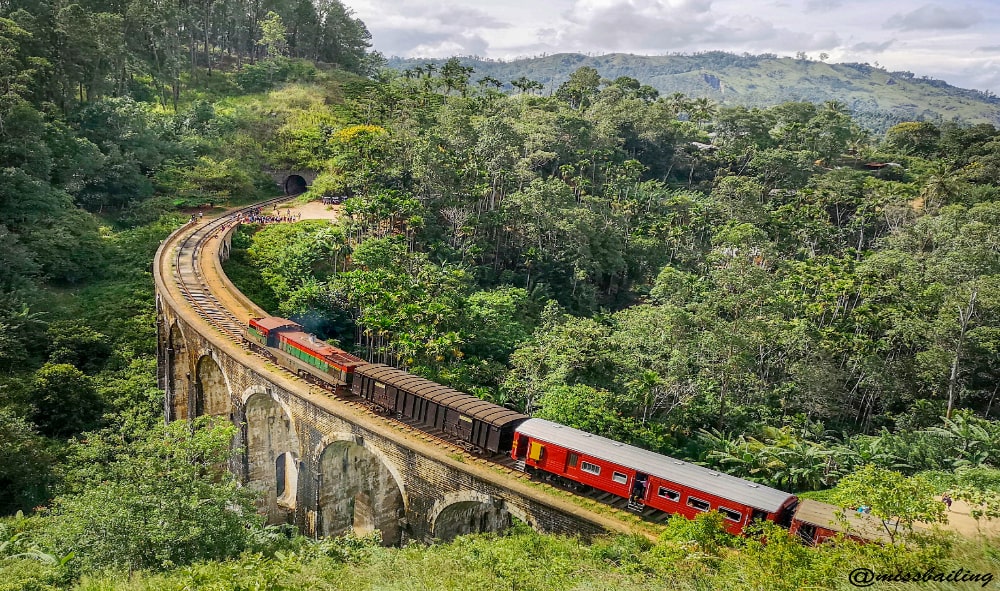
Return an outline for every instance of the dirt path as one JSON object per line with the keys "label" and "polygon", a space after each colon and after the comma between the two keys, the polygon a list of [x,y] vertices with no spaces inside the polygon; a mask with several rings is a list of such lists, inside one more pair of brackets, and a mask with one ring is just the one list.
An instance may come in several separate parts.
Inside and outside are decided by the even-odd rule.
{"label": "dirt path", "polygon": [[984,534],[990,536],[1000,536],[1000,520],[983,521],[981,529],[975,519],[970,516],[970,506],[963,501],[957,500],[953,502],[950,511],[946,513],[949,522],[943,526],[946,530],[954,531],[962,535],[969,537],[974,537],[980,534]]}
{"label": "dirt path", "polygon": [[[235,313],[241,322],[246,322],[249,318],[263,315],[267,313],[251,303],[238,292],[222,271],[215,257],[202,257],[200,262],[203,279],[217,298],[231,311]],[[296,204],[292,202],[279,204],[278,211],[283,215],[293,215],[302,214],[302,219],[322,219],[333,220],[337,218],[341,205],[326,205],[319,201],[313,201],[305,204]],[[217,251],[221,233],[209,240],[206,250],[213,252]]]}
{"label": "dirt path", "polygon": [[297,204],[290,200],[289,202],[280,204],[277,209],[283,214],[290,211],[291,215],[302,214],[302,219],[327,219],[332,220],[338,217],[341,205],[326,205],[319,201],[311,201],[305,204]]}

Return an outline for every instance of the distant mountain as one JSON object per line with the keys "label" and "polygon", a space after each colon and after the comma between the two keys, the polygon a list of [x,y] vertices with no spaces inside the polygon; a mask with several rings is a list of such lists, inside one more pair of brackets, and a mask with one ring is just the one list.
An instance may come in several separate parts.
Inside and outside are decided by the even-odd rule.
{"label": "distant mountain", "polygon": [[[772,55],[739,55],[716,51],[691,55],[643,56],[620,54],[589,56],[578,54],[560,54],[510,61],[496,61],[470,57],[460,58],[463,63],[474,67],[473,81],[484,76],[491,76],[507,83],[522,76],[545,84],[544,94],[551,92],[579,67],[592,66],[608,79],[629,76],[654,87],[664,96],[678,91],[692,98],[707,97],[726,105],[769,106],[788,101],[807,101],[819,103],[829,100],[838,100],[848,105],[858,118],[870,127],[881,128],[904,120],[957,121],[1000,125],[1000,99],[988,92],[958,88],[943,81],[918,76],[911,72],[892,72],[866,64],[850,63],[830,63]],[[388,66],[401,70],[429,63],[442,64],[445,59],[412,59],[390,58]]]}

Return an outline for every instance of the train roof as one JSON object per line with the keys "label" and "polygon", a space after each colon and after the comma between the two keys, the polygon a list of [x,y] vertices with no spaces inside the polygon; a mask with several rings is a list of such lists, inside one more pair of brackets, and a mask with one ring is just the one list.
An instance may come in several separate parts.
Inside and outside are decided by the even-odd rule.
{"label": "train roof", "polygon": [[859,514],[856,510],[846,509],[833,505],[809,499],[801,499],[797,507],[794,519],[802,522],[845,534],[845,535],[863,538],[869,540],[876,540],[891,542],[891,538],[882,525],[880,519],[868,514]]}
{"label": "train roof", "polygon": [[298,324],[291,320],[279,317],[265,317],[261,318],[252,318],[251,323],[259,326],[269,331],[282,328],[289,328],[302,329],[301,325]]}
{"label": "train roof", "polygon": [[280,333],[281,337],[315,353],[320,355],[335,364],[345,368],[353,368],[367,363],[364,360],[359,358],[316,338],[314,335],[300,331],[284,331]]}
{"label": "train roof", "polygon": [[534,438],[571,449],[577,452],[630,468],[726,499],[772,513],[777,511],[794,496],[789,493],[653,452],[542,419],[532,418],[521,424],[516,431]]}
{"label": "train roof", "polygon": [[428,400],[447,407],[492,425],[499,427],[515,421],[521,421],[527,419],[526,415],[489,402],[472,395],[467,394],[396,368],[383,364],[365,364],[354,369],[356,374],[367,376],[378,381],[418,395]]}

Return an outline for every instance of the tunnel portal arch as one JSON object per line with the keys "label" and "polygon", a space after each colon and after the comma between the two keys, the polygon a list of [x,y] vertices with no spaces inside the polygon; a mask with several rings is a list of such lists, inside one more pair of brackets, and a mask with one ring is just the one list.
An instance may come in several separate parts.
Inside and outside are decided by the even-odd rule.
{"label": "tunnel portal arch", "polygon": [[285,194],[290,196],[302,194],[307,191],[307,181],[303,176],[296,174],[291,174],[286,179],[284,185],[284,190]]}

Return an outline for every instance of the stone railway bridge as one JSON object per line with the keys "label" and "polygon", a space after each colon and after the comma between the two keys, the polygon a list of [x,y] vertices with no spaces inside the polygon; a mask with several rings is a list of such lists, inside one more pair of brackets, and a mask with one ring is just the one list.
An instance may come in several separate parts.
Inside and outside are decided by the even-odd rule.
{"label": "stone railway bridge", "polygon": [[[311,536],[327,536],[380,530],[384,544],[393,545],[410,541],[446,540],[465,533],[503,530],[514,516],[541,531],[589,536],[608,531],[634,531],[636,527],[602,504],[568,495],[397,422],[379,416],[360,404],[333,397],[251,352],[195,308],[206,308],[215,300],[233,322],[244,323],[250,315],[266,315],[235,288],[221,271],[221,263],[228,255],[233,228],[220,230],[191,256],[198,273],[182,265],[179,246],[197,227],[186,226],[172,235],[159,248],[154,265],[157,301],[159,381],[166,394],[165,411],[167,421],[210,415],[233,423],[239,431],[233,443],[238,459],[231,468],[245,485],[262,493],[259,509],[271,524],[292,523]],[[195,283],[200,292],[183,291]]]}

